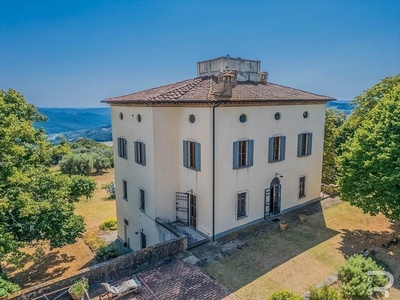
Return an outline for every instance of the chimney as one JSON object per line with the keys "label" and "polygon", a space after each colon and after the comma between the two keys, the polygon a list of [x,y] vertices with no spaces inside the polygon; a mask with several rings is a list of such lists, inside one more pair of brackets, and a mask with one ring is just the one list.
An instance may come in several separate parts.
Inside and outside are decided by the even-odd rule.
{"label": "chimney", "polygon": [[267,72],[260,72],[259,75],[259,82],[261,83],[265,83],[267,82],[268,74]]}
{"label": "chimney", "polygon": [[225,70],[227,71],[222,71],[218,76],[218,85],[220,86],[219,91],[217,94],[220,96],[227,97],[231,97],[232,95],[232,90],[237,84],[237,71],[235,70]]}

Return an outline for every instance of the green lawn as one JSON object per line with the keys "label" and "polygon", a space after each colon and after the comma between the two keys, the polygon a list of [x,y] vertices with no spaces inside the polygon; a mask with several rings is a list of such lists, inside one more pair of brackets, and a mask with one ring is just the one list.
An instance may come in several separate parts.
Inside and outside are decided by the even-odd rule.
{"label": "green lawn", "polygon": [[[308,222],[304,224],[290,223],[286,232],[273,230],[251,238],[248,242],[248,247],[205,268],[204,271],[215,278],[242,299],[265,299],[274,292],[285,288],[301,294],[307,291],[309,286],[320,283],[333,273],[344,261],[346,256],[358,253],[365,248],[370,249],[379,247],[385,239],[390,239],[394,229],[391,223],[382,216],[373,217],[363,214],[359,209],[352,207],[345,203],[340,203],[308,218]],[[390,254],[385,250],[378,252],[379,259],[385,261],[393,270],[395,277],[399,278],[400,245],[392,248]],[[391,289],[391,299],[399,299],[400,292]]]}

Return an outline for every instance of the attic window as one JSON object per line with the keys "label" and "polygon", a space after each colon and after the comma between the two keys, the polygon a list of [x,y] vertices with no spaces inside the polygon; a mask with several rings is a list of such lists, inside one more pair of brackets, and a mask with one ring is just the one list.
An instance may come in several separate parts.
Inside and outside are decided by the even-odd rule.
{"label": "attic window", "polygon": [[245,123],[247,120],[247,116],[245,114],[241,114],[239,118],[239,120],[241,123]]}
{"label": "attic window", "polygon": [[120,120],[123,120],[123,113],[121,112],[120,111],[119,116]]}
{"label": "attic window", "polygon": [[281,113],[280,112],[276,112],[274,116],[275,119],[278,120],[281,118]]}
{"label": "attic window", "polygon": [[140,114],[137,114],[137,121],[140,123],[142,120],[142,118]]}
{"label": "attic window", "polygon": [[195,121],[195,116],[192,114],[190,114],[188,120],[189,118],[189,122],[191,123],[194,123]]}

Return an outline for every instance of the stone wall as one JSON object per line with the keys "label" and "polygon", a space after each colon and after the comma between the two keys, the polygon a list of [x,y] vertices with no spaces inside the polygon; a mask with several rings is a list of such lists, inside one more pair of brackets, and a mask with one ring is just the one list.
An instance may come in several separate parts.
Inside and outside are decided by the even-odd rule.
{"label": "stone wall", "polygon": [[21,291],[10,296],[8,299],[31,299],[42,296],[44,294],[70,286],[82,277],[86,277],[92,286],[101,282],[111,282],[118,278],[128,274],[132,274],[156,267],[161,265],[172,256],[187,248],[187,238],[181,238],[168,241],[139,250],[116,258],[81,270],[68,278],[61,278],[49,281]]}
{"label": "stone wall", "polygon": [[333,184],[321,184],[321,192],[322,192],[331,196],[333,196],[338,195],[338,194],[337,190],[338,186]]}

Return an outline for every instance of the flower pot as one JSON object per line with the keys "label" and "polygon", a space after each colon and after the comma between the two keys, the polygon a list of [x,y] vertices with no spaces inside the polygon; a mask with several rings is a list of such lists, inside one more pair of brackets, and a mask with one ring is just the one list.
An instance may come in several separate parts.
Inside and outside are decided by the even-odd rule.
{"label": "flower pot", "polygon": [[280,230],[285,231],[287,227],[287,222],[282,222],[278,225],[280,225]]}
{"label": "flower pot", "polygon": [[303,214],[299,214],[299,220],[301,224],[304,224],[307,220],[307,216]]}
{"label": "flower pot", "polygon": [[83,293],[79,295],[76,294],[70,291],[69,292],[69,293],[72,299],[74,300],[78,300],[82,299],[83,295]]}

